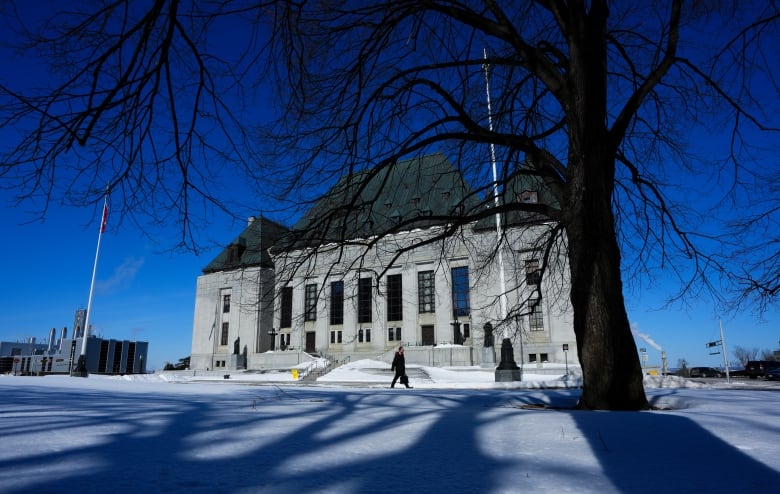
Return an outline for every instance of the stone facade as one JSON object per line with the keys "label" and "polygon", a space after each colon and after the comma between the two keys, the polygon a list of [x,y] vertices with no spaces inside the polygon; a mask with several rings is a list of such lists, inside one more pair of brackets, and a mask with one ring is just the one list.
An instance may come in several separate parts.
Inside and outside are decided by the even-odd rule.
{"label": "stone facade", "polygon": [[[359,212],[370,218],[347,218],[343,225],[356,225],[354,231],[325,232],[301,242],[302,236],[285,239],[280,229],[268,228],[266,219],[252,220],[245,231],[198,277],[192,347],[191,367],[196,370],[287,368],[321,355],[340,361],[366,359],[390,360],[399,345],[405,346],[407,363],[435,366],[493,366],[505,337],[512,342],[516,363],[526,365],[577,360],[568,293],[568,267],[564,251],[551,256],[545,262],[536,241],[554,226],[540,221],[502,227],[501,258],[497,255],[495,221],[475,221],[460,227],[454,235],[438,238],[449,225],[427,221],[388,233],[361,230],[368,224],[375,229],[391,226],[410,211],[398,208],[402,200],[388,194],[372,197],[373,210]],[[447,191],[408,191],[402,202],[415,201],[416,212],[423,218],[437,218],[437,208],[450,211],[454,200],[449,191],[457,188],[452,183],[442,185]],[[415,173],[453,174],[447,161],[436,157],[407,162],[402,171],[405,182],[387,188],[392,192],[403,189],[403,183],[423,184],[436,182],[408,176]],[[312,232],[325,206],[318,204],[292,231]],[[260,227],[279,235],[258,240]],[[492,338],[485,336],[486,324],[493,328]],[[538,271],[544,262],[544,277],[539,280]],[[502,265],[505,282],[503,292],[500,284]],[[447,198],[447,204],[429,198]],[[460,199],[459,207],[472,207]],[[471,196],[465,188],[460,197]]]}
{"label": "stone facade", "polygon": [[[564,277],[548,272],[539,289],[541,293],[538,310],[523,309],[534,296],[537,285],[528,283],[527,267],[539,259],[527,251],[529,244],[523,237],[533,237],[533,231],[513,229],[504,232],[508,245],[503,254],[509,322],[502,323],[500,297],[499,266],[492,254],[496,244],[495,230],[479,231],[471,224],[458,235],[446,240],[426,243],[426,239],[437,234],[436,229],[407,232],[380,240],[376,247],[367,252],[361,247],[332,246],[318,249],[316,256],[310,252],[296,251],[275,257],[276,268],[283,274],[288,264],[296,265],[296,276],[280,276],[277,287],[277,295],[287,288],[293,292],[290,303],[292,315],[288,324],[281,321],[283,297],[276,296],[274,324],[293,348],[343,359],[377,358],[389,361],[399,345],[405,346],[407,362],[437,366],[480,365],[485,359],[485,326],[488,322],[494,329],[492,352],[498,352],[504,336],[512,341],[517,363],[576,362],[576,346]],[[391,312],[390,278],[400,274],[401,298],[401,319]],[[455,278],[466,274],[468,308],[464,310],[453,287]],[[425,280],[433,278],[433,309],[425,308]],[[370,302],[361,301],[360,279],[370,280]],[[342,323],[333,324],[333,299],[343,307]],[[316,298],[314,314],[307,310],[307,288]],[[343,300],[334,295],[333,282],[343,284]],[[395,252],[413,244],[421,245],[394,259]],[[361,304],[370,303],[370,313],[360,318]],[[361,258],[360,266],[355,268],[353,260]],[[563,343],[568,345],[569,353],[564,356]],[[565,258],[557,266],[565,266]]]}

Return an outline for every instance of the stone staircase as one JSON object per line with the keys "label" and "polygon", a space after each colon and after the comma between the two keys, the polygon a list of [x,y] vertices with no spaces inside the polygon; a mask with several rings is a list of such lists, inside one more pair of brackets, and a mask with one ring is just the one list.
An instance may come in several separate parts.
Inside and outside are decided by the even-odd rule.
{"label": "stone staircase", "polygon": [[318,378],[326,374],[336,368],[348,362],[349,361],[349,357],[340,361],[331,357],[331,356],[324,354],[320,354],[319,356],[326,359],[328,363],[324,368],[316,368],[311,370],[300,378],[298,382],[305,383],[312,383],[316,382]]}

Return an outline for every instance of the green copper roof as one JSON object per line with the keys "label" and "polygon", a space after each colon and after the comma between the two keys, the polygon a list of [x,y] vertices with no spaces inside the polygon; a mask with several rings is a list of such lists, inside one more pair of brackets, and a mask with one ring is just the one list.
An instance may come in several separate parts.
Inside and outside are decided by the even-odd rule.
{"label": "green copper roof", "polygon": [[355,173],[344,178],[316,203],[296,224],[287,239],[278,245],[278,249],[301,248],[374,236],[395,232],[446,224],[460,208],[467,210],[477,207],[479,201],[465,182],[462,176],[442,154],[434,154],[403,161],[380,168]]}
{"label": "green copper roof", "polygon": [[238,237],[209,263],[203,270],[204,274],[252,266],[273,267],[272,261],[268,253],[268,248],[278,241],[282,236],[288,232],[287,228],[261,216],[252,221]]}
{"label": "green copper roof", "polygon": [[[389,165],[354,173],[343,178],[315,203],[313,207],[290,230],[261,216],[253,222],[202,271],[207,273],[251,266],[274,267],[267,250],[272,247],[277,252],[334,243],[341,243],[399,232],[451,223],[454,216],[472,216],[492,205],[491,197],[479,199],[457,170],[443,154],[434,154],[402,161]],[[538,177],[531,174],[519,172],[515,174],[507,183],[502,192],[502,204],[521,203],[526,192],[533,192],[535,201],[558,209],[557,203]],[[502,217],[505,226],[519,226],[544,220],[540,214],[511,208]],[[477,221],[476,229],[495,229],[495,220],[491,215]]]}

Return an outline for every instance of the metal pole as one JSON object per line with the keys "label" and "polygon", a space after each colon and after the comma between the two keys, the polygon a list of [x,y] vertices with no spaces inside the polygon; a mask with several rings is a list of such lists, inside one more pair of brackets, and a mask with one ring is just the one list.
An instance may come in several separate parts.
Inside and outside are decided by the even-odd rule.
{"label": "metal pole", "polygon": [[82,341],[81,350],[76,370],[72,375],[80,377],[88,377],[88,372],[86,362],[86,358],[87,342],[90,328],[89,324],[94,290],[95,281],[101,243],[102,235],[105,230],[108,212],[108,195],[109,191],[107,187],[105,196],[99,233],[91,280],[87,307],[82,336]]}
{"label": "metal pole", "polygon": [[[500,204],[496,160],[495,146],[492,141],[490,145],[493,180],[493,188],[497,241],[497,256],[499,268],[500,288],[499,299],[500,303],[502,331],[501,359],[496,370],[496,382],[522,381],[522,368],[518,367],[514,359],[514,353],[511,341],[509,337],[509,328],[506,320],[508,312],[507,304],[503,254],[503,238],[501,216],[499,212]],[[483,49],[483,57],[485,61],[483,65],[485,76],[489,131],[493,133],[492,112],[489,82],[489,65],[487,61],[486,49]],[[520,336],[521,356],[523,351],[522,334]]]}
{"label": "metal pole", "polygon": [[730,373],[729,369],[727,351],[722,322],[719,318],[720,334],[721,341],[723,352],[723,356],[726,373],[727,383],[730,383]]}
{"label": "metal pole", "polygon": [[[496,209],[495,219],[496,225],[499,272],[500,282],[500,302],[502,323],[506,321],[507,311],[506,288],[503,257],[502,238],[503,237],[500,213],[497,211],[500,205],[497,174],[495,146],[493,142],[490,143],[491,160],[493,180],[493,191],[494,205]],[[483,49],[483,55],[485,62],[483,66],[485,74],[489,131],[493,133],[491,100],[490,96],[489,81],[489,66],[487,62],[486,49]],[[504,325],[503,334],[503,338],[508,338],[508,328]]]}

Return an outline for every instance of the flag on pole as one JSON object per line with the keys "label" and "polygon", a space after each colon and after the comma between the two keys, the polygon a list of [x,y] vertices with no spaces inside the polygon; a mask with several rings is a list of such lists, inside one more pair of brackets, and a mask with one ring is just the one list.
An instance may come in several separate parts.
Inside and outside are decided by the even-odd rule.
{"label": "flag on pole", "polygon": [[100,233],[104,233],[106,228],[108,216],[108,208],[107,203],[104,203],[104,207],[103,209],[101,226]]}

